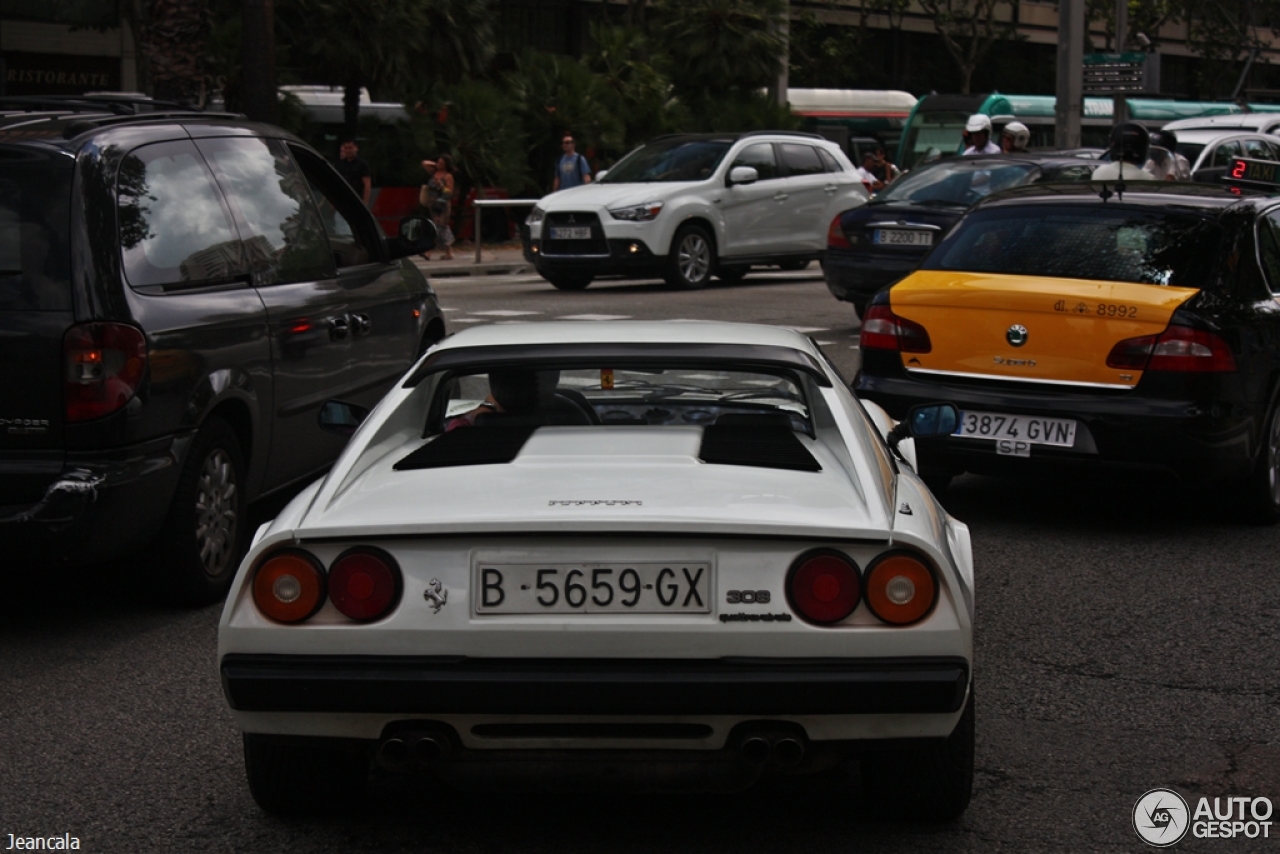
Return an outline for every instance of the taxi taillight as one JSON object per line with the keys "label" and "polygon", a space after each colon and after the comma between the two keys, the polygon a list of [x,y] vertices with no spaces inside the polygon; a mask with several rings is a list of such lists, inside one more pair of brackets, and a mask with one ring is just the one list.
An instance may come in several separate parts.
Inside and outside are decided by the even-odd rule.
{"label": "taxi taillight", "polygon": [[883,554],[868,567],[864,580],[865,596],[869,610],[881,621],[893,625],[907,625],[919,621],[933,608],[938,592],[937,584],[933,571],[925,561],[913,553],[900,551]]}
{"label": "taxi taillight", "polygon": [[326,574],[320,561],[308,552],[298,549],[285,549],[272,554],[257,567],[253,583],[253,598],[256,606],[267,618],[284,623],[296,623],[305,620],[317,612],[324,603],[326,595]]}
{"label": "taxi taillight", "polygon": [[927,353],[931,351],[931,342],[927,331],[922,325],[894,314],[888,305],[874,304],[868,307],[862,321],[860,343],[862,349],[876,349],[915,353]]}
{"label": "taxi taillight", "polygon": [[789,573],[786,590],[791,607],[806,621],[820,625],[840,622],[849,616],[857,606],[861,597],[861,581],[857,565],[843,553],[829,549],[820,549],[803,554],[793,563]]}
{"label": "taxi taillight", "polygon": [[1228,343],[1215,333],[1180,325],[1170,325],[1162,334],[1122,340],[1113,347],[1107,358],[1107,366],[1115,369],[1178,372],[1233,372],[1238,368]]}
{"label": "taxi taillight", "polygon": [[342,553],[330,568],[328,582],[329,597],[338,611],[353,620],[368,621],[379,619],[392,610],[399,601],[402,588],[402,576],[394,558],[384,551],[370,547],[357,547]]}

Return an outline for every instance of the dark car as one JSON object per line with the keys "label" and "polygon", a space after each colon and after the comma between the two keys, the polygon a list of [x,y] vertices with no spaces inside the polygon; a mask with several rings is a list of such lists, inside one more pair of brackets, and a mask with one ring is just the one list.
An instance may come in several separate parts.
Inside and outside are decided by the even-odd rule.
{"label": "dark car", "polygon": [[331,397],[371,406],[445,329],[434,292],[408,256],[432,244],[434,231],[419,217],[405,220],[402,237],[384,238],[368,210],[324,158],[287,132],[238,117],[112,102],[0,100],[0,361],[6,368],[0,403],[0,535],[9,561],[81,563],[149,549],[160,578],[174,601],[214,601],[227,590],[249,537],[246,505],[259,497],[316,476],[336,457],[346,440],[319,427],[319,409]]}
{"label": "dark car", "polygon": [[874,297],[863,320],[857,392],[900,419],[916,402],[950,400],[961,410],[961,424],[952,436],[918,442],[918,461],[935,487],[959,472],[1012,473],[1085,465],[1135,467],[1171,472],[1195,482],[1227,483],[1249,517],[1269,523],[1280,517],[1280,198],[1239,189],[1185,183],[1133,182],[1121,193],[1113,183],[1021,187],[976,206],[911,275]]}
{"label": "dark car", "polygon": [[999,190],[1032,183],[1088,180],[1097,164],[1071,155],[1055,154],[1049,155],[1014,155],[950,158],[914,169],[877,194],[869,203],[840,213],[830,223],[823,269],[828,288],[837,299],[852,303],[860,318],[873,294],[908,274],[972,204]]}

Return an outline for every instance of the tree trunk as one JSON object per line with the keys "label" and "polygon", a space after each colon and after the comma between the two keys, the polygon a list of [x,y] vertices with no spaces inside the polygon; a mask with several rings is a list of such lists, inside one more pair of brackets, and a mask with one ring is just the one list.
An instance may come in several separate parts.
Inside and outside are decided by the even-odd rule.
{"label": "tree trunk", "polygon": [[242,100],[245,113],[250,119],[274,124],[279,122],[278,99],[274,58],[273,0],[241,0],[243,36],[242,41]]}
{"label": "tree trunk", "polygon": [[354,140],[358,132],[361,86],[359,79],[351,79],[344,85],[343,94],[344,137]]}

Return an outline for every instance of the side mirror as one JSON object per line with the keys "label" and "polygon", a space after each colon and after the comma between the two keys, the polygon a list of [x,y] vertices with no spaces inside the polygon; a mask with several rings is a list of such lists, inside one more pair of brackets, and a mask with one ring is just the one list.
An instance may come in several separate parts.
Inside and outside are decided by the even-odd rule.
{"label": "side mirror", "polygon": [[953,433],[960,427],[960,413],[955,405],[948,403],[918,405],[909,410],[906,417],[897,424],[889,434],[888,441],[891,446],[895,446],[904,438],[910,437],[915,438],[945,436]]}
{"label": "side mirror", "polygon": [[609,170],[605,169],[600,171],[594,176],[594,181],[597,182],[604,179],[604,177],[608,174]]}
{"label": "side mirror", "polygon": [[351,436],[370,413],[369,408],[338,400],[329,400],[322,405],[318,417],[319,426],[324,431],[343,436]]}
{"label": "side mirror", "polygon": [[744,166],[738,166],[731,169],[729,175],[729,185],[742,184],[748,184],[756,182],[759,178],[758,172],[754,167]]}
{"label": "side mirror", "polygon": [[400,258],[431,251],[437,245],[437,228],[429,218],[419,215],[412,215],[400,220],[399,234],[387,240],[392,259]]}

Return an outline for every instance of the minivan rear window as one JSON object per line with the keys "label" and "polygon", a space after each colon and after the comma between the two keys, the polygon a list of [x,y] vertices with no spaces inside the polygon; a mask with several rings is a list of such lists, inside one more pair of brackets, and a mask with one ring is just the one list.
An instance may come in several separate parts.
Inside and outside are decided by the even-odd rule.
{"label": "minivan rear window", "polygon": [[39,153],[0,148],[0,311],[19,311],[30,310],[65,311],[72,307],[70,278],[69,213],[73,167],[69,159],[64,162]]}
{"label": "minivan rear window", "polygon": [[921,269],[1112,281],[1202,288],[1210,281],[1218,259],[1222,230],[1214,221],[1193,214],[1097,205],[1074,205],[1004,207],[972,212],[924,261]]}

